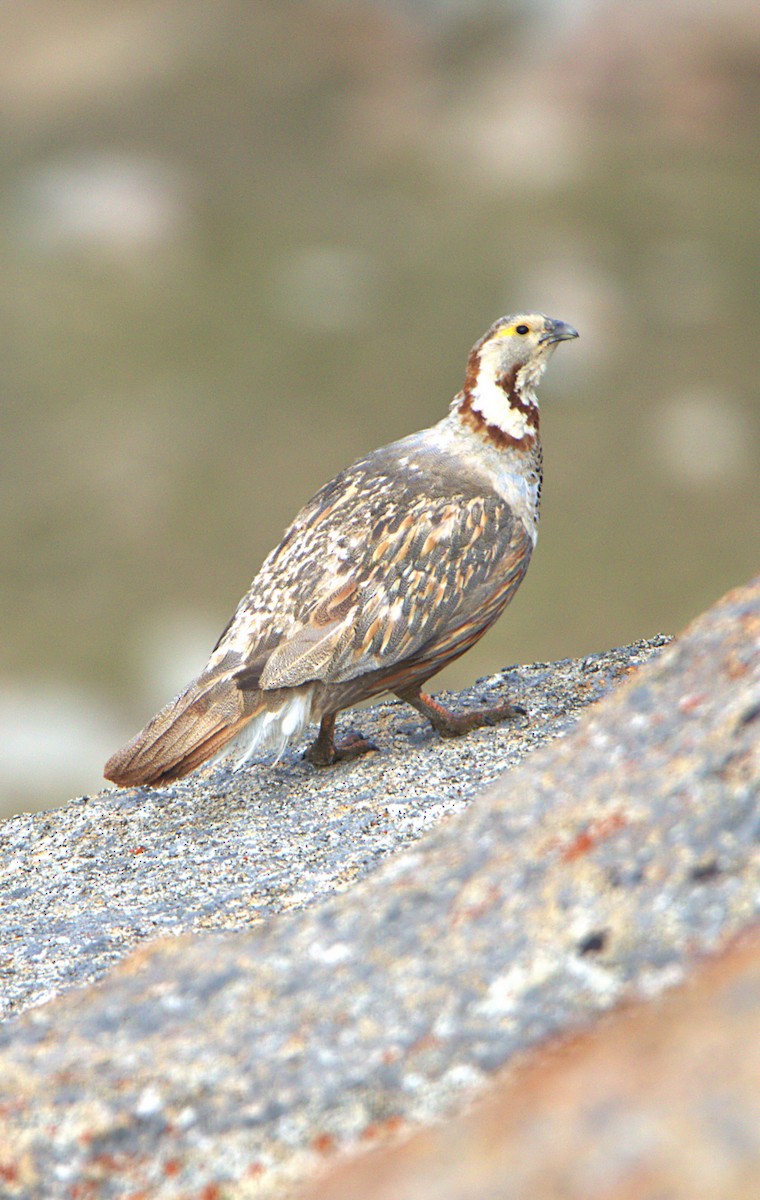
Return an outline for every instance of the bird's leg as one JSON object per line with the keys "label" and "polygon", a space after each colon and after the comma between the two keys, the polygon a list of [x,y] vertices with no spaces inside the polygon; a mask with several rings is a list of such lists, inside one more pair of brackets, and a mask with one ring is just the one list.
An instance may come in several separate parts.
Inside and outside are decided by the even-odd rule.
{"label": "bird's leg", "polygon": [[507,702],[490,707],[457,714],[451,711],[427,694],[422,692],[418,684],[402,691],[396,691],[396,695],[426,717],[440,736],[448,738],[461,736],[474,729],[484,726],[492,726],[509,719],[526,715],[525,709]]}
{"label": "bird's leg", "polygon": [[352,733],[336,744],[334,737],[336,714],[332,713],[322,717],[318,736],[302,756],[316,766],[325,766],[344,761],[349,761],[367,752],[379,749],[375,744],[357,733]]}

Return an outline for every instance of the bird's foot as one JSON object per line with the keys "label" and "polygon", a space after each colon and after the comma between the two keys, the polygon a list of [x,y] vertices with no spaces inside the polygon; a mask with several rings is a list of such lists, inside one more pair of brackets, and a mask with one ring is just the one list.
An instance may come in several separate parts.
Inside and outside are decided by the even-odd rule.
{"label": "bird's foot", "polygon": [[349,734],[338,742],[334,740],[335,716],[331,715],[322,719],[318,736],[303,754],[303,758],[318,767],[322,767],[353,760],[368,752],[378,750],[377,745],[360,734],[355,732]]}
{"label": "bird's foot", "polygon": [[459,737],[477,728],[485,726],[494,726],[504,721],[527,715],[526,710],[521,706],[506,702],[486,708],[459,714],[453,712],[428,695],[418,689],[411,692],[397,694],[428,719],[440,736],[446,738]]}
{"label": "bird's foot", "polygon": [[527,715],[526,711],[523,707],[506,702],[487,708],[474,710],[461,714],[454,713],[449,710],[444,709],[445,717],[438,715],[433,723],[441,737],[457,737],[484,726],[494,726],[508,720]]}

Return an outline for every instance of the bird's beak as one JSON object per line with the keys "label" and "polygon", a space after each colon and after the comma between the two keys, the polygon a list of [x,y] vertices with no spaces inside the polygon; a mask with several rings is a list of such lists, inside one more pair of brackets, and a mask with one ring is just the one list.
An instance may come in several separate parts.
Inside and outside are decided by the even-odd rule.
{"label": "bird's beak", "polygon": [[539,338],[539,344],[554,344],[566,340],[570,340],[578,337],[579,335],[576,329],[567,323],[547,317],[545,333]]}

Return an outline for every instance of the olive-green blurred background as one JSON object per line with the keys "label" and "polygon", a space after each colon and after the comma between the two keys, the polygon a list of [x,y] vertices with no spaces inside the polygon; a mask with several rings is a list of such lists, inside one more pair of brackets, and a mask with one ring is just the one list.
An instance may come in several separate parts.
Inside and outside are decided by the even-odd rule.
{"label": "olive-green blurred background", "polygon": [[34,0],[0,7],[0,213],[2,608],[0,804],[3,810],[52,805],[99,786],[101,763],[195,672],[284,524],[321,483],[359,454],[440,418],[459,387],[469,346],[499,314],[534,307],[576,324],[582,340],[559,348],[541,389],[546,476],[541,540],[527,582],[494,632],[440,680],[455,687],[509,663],[577,655],[662,631],[674,631],[757,568],[759,519],[757,472],[759,14],[752,0],[489,2],[485,0],[247,0]]}

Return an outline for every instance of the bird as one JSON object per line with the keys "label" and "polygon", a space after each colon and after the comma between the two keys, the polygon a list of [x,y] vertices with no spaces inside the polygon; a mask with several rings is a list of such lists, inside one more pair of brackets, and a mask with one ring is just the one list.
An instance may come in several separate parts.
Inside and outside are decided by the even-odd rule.
{"label": "bird", "polygon": [[468,650],[497,619],[523,580],[537,539],[542,481],[542,455],[536,387],[557,344],[579,337],[572,325],[536,312],[499,318],[470,349],[463,387],[455,396],[445,417],[436,424],[364,456],[323,486],[298,514],[265,561],[221,635],[200,675],[105,764],[104,777],[120,786],[162,786],[186,775],[207,762],[235,758],[235,768],[273,751],[277,762],[289,743],[301,737],[309,724],[319,722],[318,734],[303,756],[316,767],[349,760],[377,747],[357,733],[336,741],[336,715],[365,699],[390,692],[419,711],[442,737],[454,737],[525,713],[508,702],[456,714],[421,689],[431,677]]}

